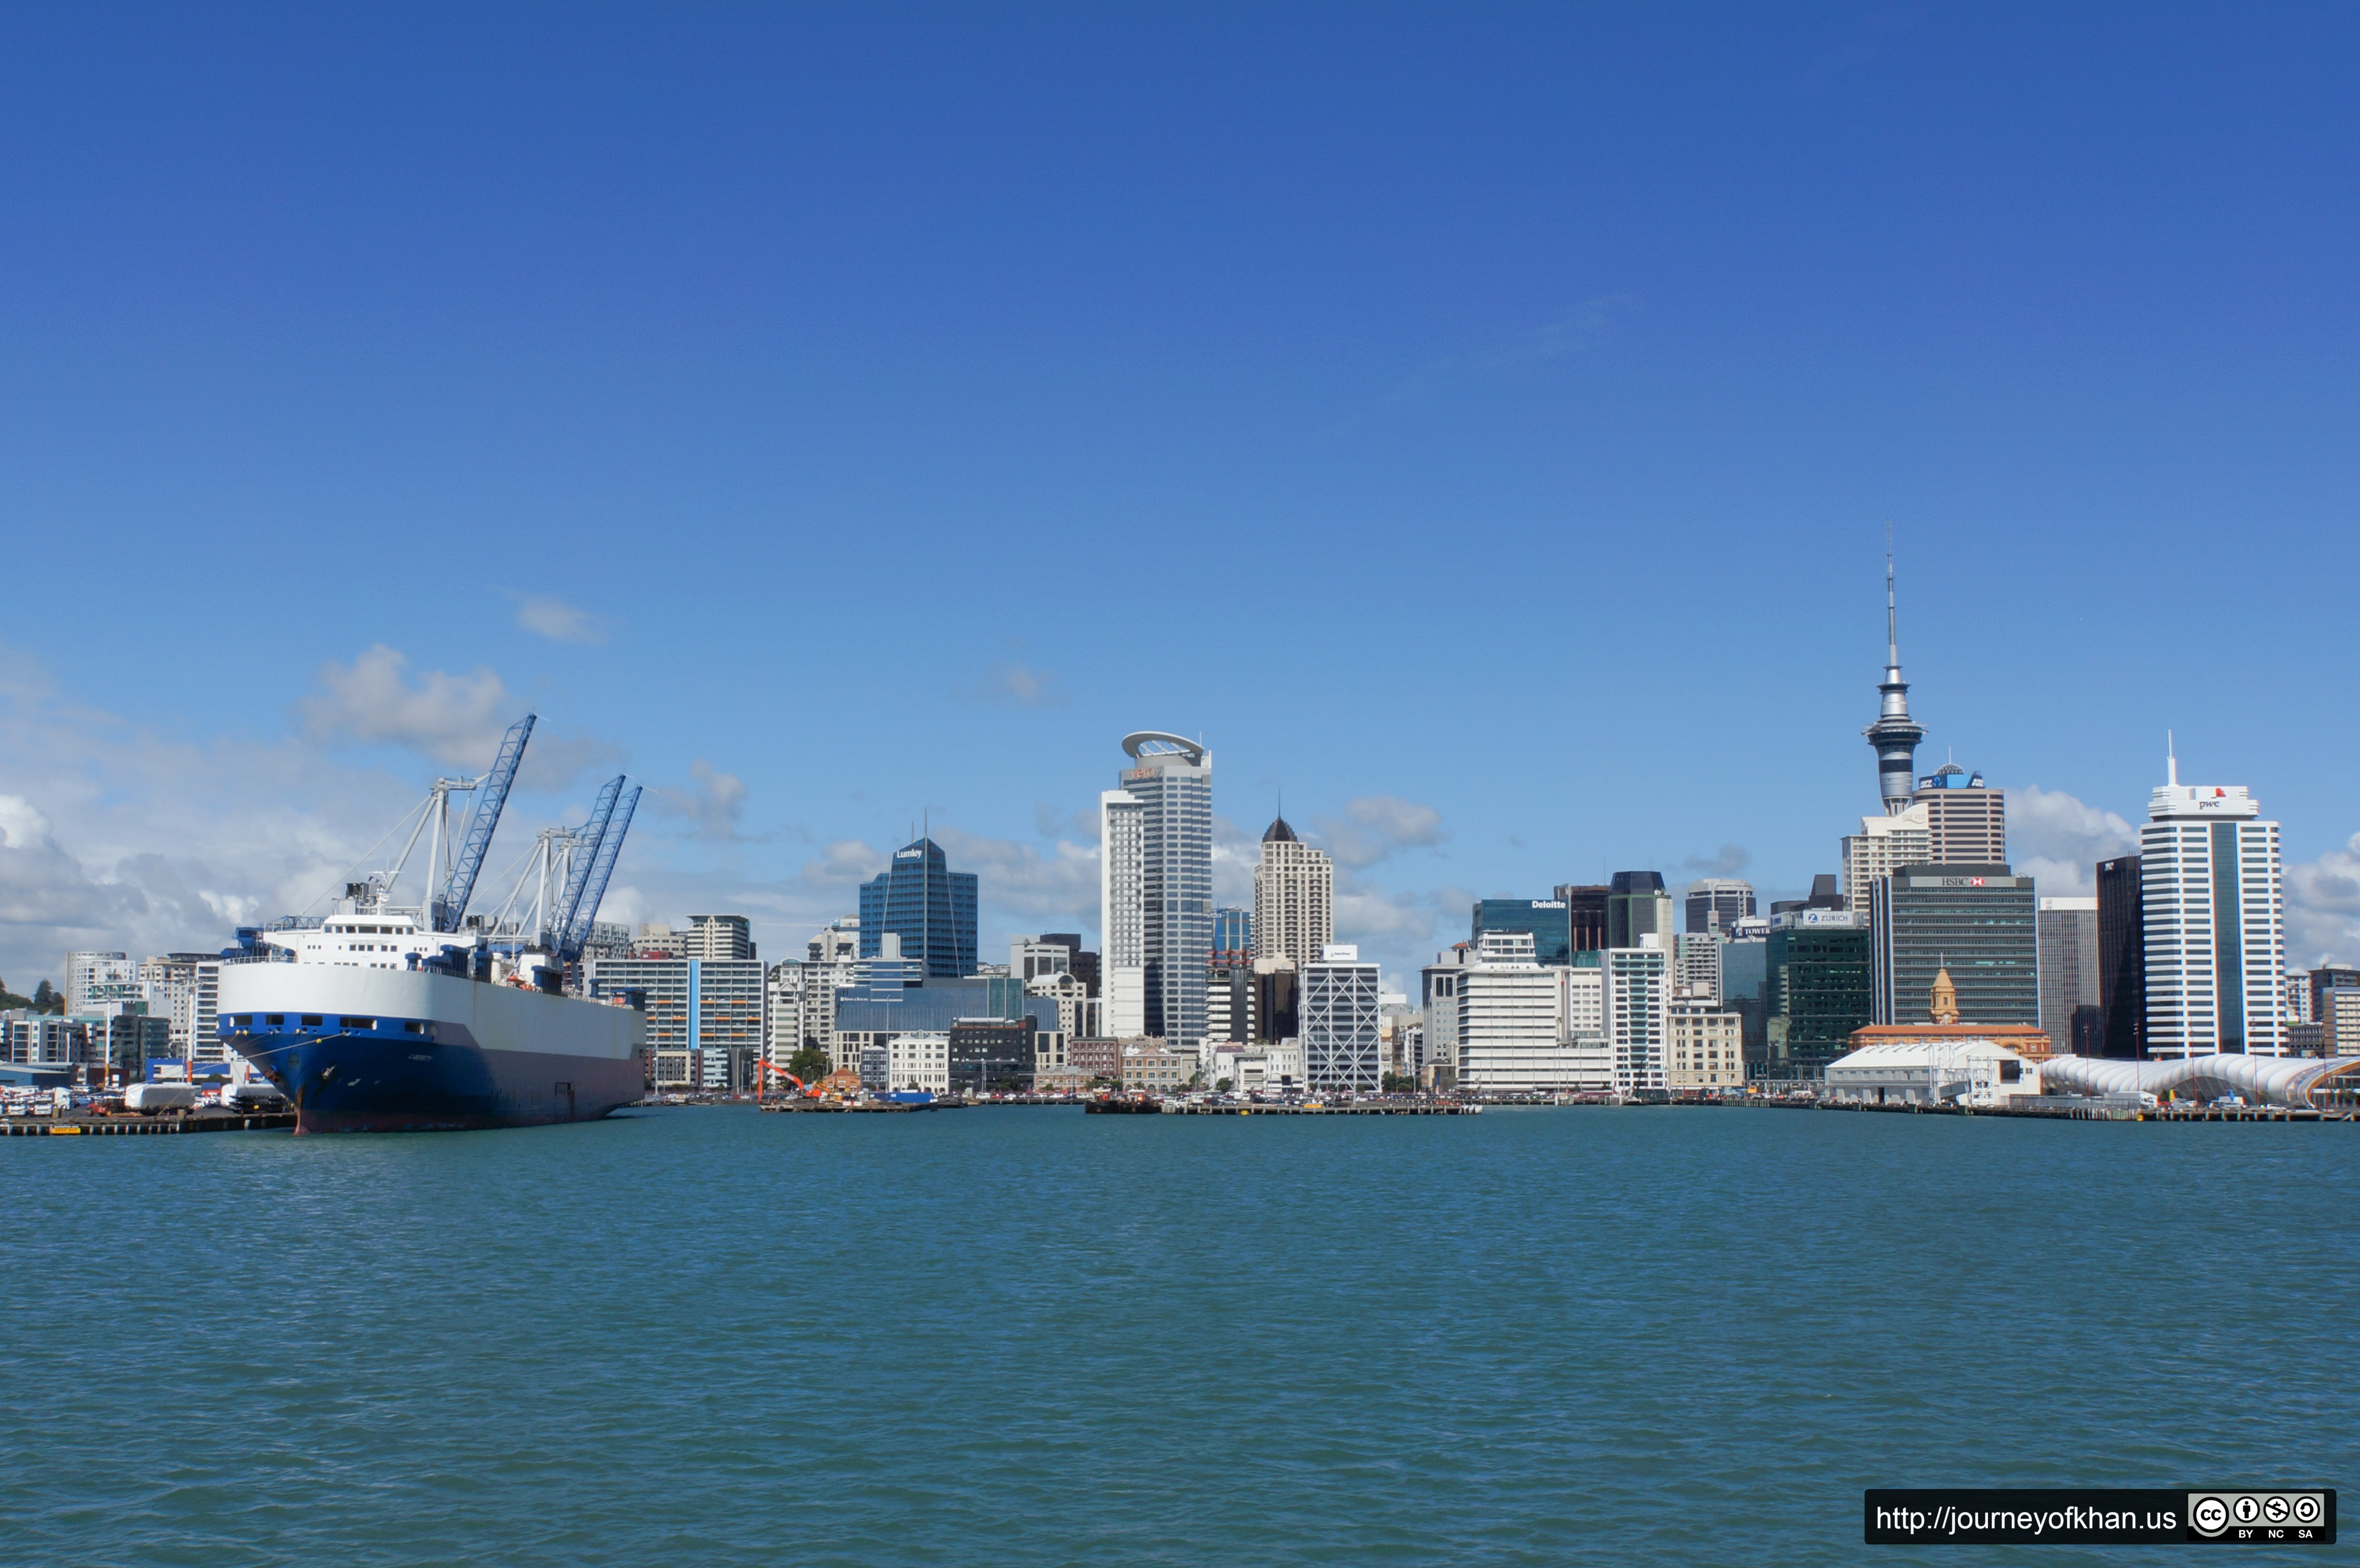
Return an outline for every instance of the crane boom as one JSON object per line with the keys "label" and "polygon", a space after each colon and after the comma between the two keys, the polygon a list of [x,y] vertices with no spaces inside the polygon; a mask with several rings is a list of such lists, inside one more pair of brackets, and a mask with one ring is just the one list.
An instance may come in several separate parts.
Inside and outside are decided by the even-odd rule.
{"label": "crane boom", "polygon": [[482,783],[461,849],[453,858],[446,885],[433,898],[431,925],[435,931],[456,931],[462,920],[537,716],[530,713],[507,731],[493,766]]}
{"label": "crane boom", "polygon": [[570,964],[578,959],[588,940],[599,907],[643,789],[635,786],[622,798],[600,840],[590,877],[558,956]]}
{"label": "crane boom", "polygon": [[599,848],[616,808],[625,779],[620,774],[601,787],[588,821],[575,833],[574,856],[565,883],[551,915],[546,935],[552,943],[562,948],[572,929],[575,911],[581,902]]}

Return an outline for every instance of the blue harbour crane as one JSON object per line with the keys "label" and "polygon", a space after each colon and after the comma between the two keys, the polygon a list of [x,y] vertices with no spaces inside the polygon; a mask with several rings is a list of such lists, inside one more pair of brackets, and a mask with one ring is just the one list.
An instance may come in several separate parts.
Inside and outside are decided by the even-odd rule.
{"label": "blue harbour crane", "polygon": [[458,931],[537,716],[530,713],[508,730],[490,771],[475,783],[476,800],[464,838],[452,862],[444,887],[432,898],[431,930],[445,932]]}
{"label": "blue harbour crane", "polygon": [[642,791],[641,787],[634,786],[624,795],[600,839],[580,905],[565,931],[557,955],[562,963],[570,966],[578,961],[592,931],[596,914]]}
{"label": "blue harbour crane", "polygon": [[562,945],[569,937],[617,805],[626,777],[618,775],[601,787],[587,822],[573,833],[572,858],[563,890],[550,913],[545,937],[553,946]]}

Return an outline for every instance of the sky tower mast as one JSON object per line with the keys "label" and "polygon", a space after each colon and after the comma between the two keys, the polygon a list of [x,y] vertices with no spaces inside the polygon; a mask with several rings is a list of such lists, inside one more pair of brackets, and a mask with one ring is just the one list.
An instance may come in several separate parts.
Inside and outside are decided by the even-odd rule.
{"label": "sky tower mast", "polygon": [[1888,658],[1884,678],[1878,687],[1881,696],[1880,717],[1863,732],[1877,754],[1880,789],[1885,810],[1889,816],[1909,809],[1914,782],[1914,750],[1927,733],[1909,714],[1907,702],[1907,683],[1902,677],[1898,650],[1893,559],[1888,525],[1887,584]]}

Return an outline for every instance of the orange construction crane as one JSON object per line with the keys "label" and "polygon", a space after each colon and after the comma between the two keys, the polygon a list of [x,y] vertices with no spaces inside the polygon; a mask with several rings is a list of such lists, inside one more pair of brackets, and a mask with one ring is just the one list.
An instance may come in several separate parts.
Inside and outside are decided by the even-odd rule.
{"label": "orange construction crane", "polygon": [[773,1076],[782,1078],[804,1096],[809,1097],[813,1091],[799,1078],[783,1069],[776,1066],[765,1058],[758,1057],[756,1061],[757,1070],[757,1104],[764,1103],[769,1096],[768,1089],[769,1080]]}

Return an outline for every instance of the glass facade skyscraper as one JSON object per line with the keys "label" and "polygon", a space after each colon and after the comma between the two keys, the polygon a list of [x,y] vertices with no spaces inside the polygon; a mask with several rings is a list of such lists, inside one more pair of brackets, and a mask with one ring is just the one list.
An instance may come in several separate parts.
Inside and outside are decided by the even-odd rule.
{"label": "glass facade skyscraper", "polygon": [[878,958],[885,931],[899,934],[902,958],[927,979],[961,979],[975,975],[978,964],[978,876],[949,871],[943,849],[927,836],[895,851],[887,870],[859,887],[859,953],[862,958]]}
{"label": "glass facade skyscraper", "polygon": [[1133,762],[1120,774],[1119,789],[1102,793],[1101,917],[1105,963],[1106,1026],[1111,1034],[1142,1033],[1164,1039],[1176,1048],[1192,1047],[1205,1037],[1207,970],[1214,942],[1211,866],[1210,757],[1197,742],[1160,732],[1139,732],[1124,738],[1124,749]]}
{"label": "glass facade skyscraper", "polygon": [[1568,911],[1564,900],[1546,900],[1490,898],[1473,904],[1470,939],[1479,948],[1486,932],[1524,932],[1534,936],[1535,960],[1544,966],[1564,967],[1571,964],[1573,946]]}
{"label": "glass facade skyscraper", "polygon": [[1576,952],[1596,952],[1607,948],[1607,905],[1611,891],[1606,885],[1556,885],[1553,897],[1567,905],[1571,949]]}
{"label": "glass facade skyscraper", "polygon": [[1250,953],[1252,950],[1252,915],[1250,909],[1238,907],[1222,907],[1215,910],[1213,951],[1219,953]]}
{"label": "glass facade skyscraper", "polygon": [[1901,866],[1874,884],[1871,894],[1873,1017],[1880,1026],[1919,1022],[1938,973],[1947,969],[1956,988],[1961,1022],[1974,1024],[2037,1024],[2040,1021],[2037,903],[2033,877],[2015,876],[2005,863]]}
{"label": "glass facade skyscraper", "polygon": [[1672,902],[1661,874],[1654,871],[1629,871],[1613,873],[1606,903],[1608,948],[1640,947],[1642,935],[1655,934],[1663,949],[1669,954],[1677,929],[1673,922]]}
{"label": "glass facade skyscraper", "polygon": [[1868,929],[1849,912],[1804,910],[1775,919],[1765,953],[1766,977],[1762,990],[1768,1013],[1764,1075],[1775,1078],[1816,1078],[1829,1062],[1849,1051],[1852,1032],[1872,1021]]}

